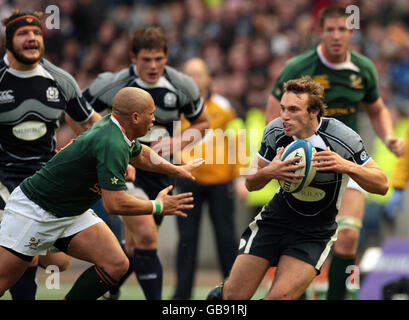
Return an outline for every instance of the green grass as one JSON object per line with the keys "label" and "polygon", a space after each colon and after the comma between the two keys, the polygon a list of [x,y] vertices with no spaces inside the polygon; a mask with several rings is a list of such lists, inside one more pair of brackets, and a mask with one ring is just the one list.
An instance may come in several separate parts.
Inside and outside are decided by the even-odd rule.
{"label": "green grass", "polygon": [[[59,289],[48,289],[43,285],[39,284],[37,292],[37,300],[61,300],[69,290],[73,284],[64,284],[62,283]],[[126,285],[121,286],[121,293],[120,300],[146,300],[141,289],[138,285]],[[193,291],[193,300],[205,300],[207,295],[213,287],[201,286],[197,286]],[[173,292],[174,287],[168,286],[163,287],[163,300],[170,300]],[[263,298],[266,292],[264,288],[260,288],[256,293],[253,298],[255,300]],[[10,300],[11,298],[10,294],[8,290],[0,300]]]}

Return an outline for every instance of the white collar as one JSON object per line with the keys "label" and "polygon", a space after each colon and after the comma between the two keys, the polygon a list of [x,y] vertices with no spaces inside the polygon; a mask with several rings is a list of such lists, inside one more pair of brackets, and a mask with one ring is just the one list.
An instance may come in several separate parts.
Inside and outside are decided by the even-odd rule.
{"label": "white collar", "polygon": [[132,146],[133,142],[134,141],[132,141],[127,137],[122,128],[120,124],[116,118],[115,120],[115,117],[111,114],[110,118],[114,124],[116,124],[121,131],[123,135],[124,139],[130,148]]}
{"label": "white collar", "polygon": [[324,55],[322,48],[322,45],[318,45],[316,49],[318,55],[323,64],[327,66],[329,68],[335,70],[351,70],[357,72],[361,71],[360,70],[358,66],[351,62],[351,54],[349,50],[347,52],[347,56],[345,61],[341,63],[333,63],[327,60]]}

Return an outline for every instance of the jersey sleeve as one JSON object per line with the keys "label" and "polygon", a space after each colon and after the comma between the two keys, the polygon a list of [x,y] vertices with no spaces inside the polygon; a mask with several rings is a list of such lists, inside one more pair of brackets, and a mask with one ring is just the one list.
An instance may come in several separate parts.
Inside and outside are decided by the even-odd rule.
{"label": "jersey sleeve", "polygon": [[262,138],[261,143],[261,145],[258,154],[259,157],[268,162],[270,162],[273,160],[277,153],[277,148],[275,136],[275,130],[278,123],[282,119],[278,118],[271,122],[265,127]]}
{"label": "jersey sleeve", "polygon": [[367,103],[372,103],[376,101],[379,97],[378,80],[378,75],[375,67],[373,63],[368,59],[366,66],[365,74],[366,86],[365,95],[363,101]]}
{"label": "jersey sleeve", "polygon": [[116,93],[122,88],[121,83],[117,81],[115,74],[110,72],[104,72],[99,75],[83,92],[85,98],[92,106],[97,112],[101,112],[107,109],[112,109],[112,101]]}
{"label": "jersey sleeve", "polygon": [[126,190],[125,174],[129,160],[129,148],[124,148],[124,144],[117,143],[109,136],[95,142],[93,150],[97,161],[97,174],[99,186],[103,189],[114,191]]}
{"label": "jersey sleeve", "polygon": [[88,120],[91,116],[93,112],[93,109],[89,103],[85,100],[79,87],[74,78],[66,72],[64,79],[64,81],[60,80],[59,84],[63,89],[65,93],[67,101],[67,106],[65,111],[73,120],[77,122],[82,123]]}

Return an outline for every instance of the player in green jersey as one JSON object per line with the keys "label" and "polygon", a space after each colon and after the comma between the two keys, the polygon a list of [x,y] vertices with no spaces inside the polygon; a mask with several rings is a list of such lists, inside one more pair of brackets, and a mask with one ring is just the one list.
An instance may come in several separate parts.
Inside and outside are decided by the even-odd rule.
{"label": "player in green jersey", "polygon": [[[337,5],[332,5],[322,9],[320,13],[321,43],[312,49],[289,60],[282,71],[269,99],[266,111],[266,117],[268,122],[280,116],[280,101],[282,94],[282,85],[286,81],[308,75],[324,86],[327,109],[326,116],[334,117],[346,124],[358,132],[357,119],[358,111],[362,108],[369,116],[373,129],[391,151],[398,157],[404,153],[405,146],[403,140],[393,137],[393,126],[389,112],[379,94],[378,87],[378,76],[372,61],[360,54],[348,48],[353,32],[347,25],[348,16],[344,7]],[[329,282],[328,299],[344,299],[346,287],[345,283],[348,276],[346,272],[347,267],[355,263],[358,240],[364,212],[365,200],[365,193],[351,178],[343,197],[337,219],[339,231],[337,240],[334,247],[329,274]]]}
{"label": "player in green jersey", "polygon": [[202,164],[202,159],[184,166],[175,166],[159,156],[147,146],[142,146],[135,138],[145,135],[154,122],[155,104],[150,94],[141,89],[128,87],[120,90],[114,98],[112,114],[106,116],[57,154],[43,167],[33,175],[25,179],[11,194],[5,208],[3,219],[0,226],[0,296],[21,276],[34,256],[44,254],[51,248],[55,248],[77,258],[94,264],[80,276],[65,298],[69,300],[78,299],[96,299],[115,285],[128,269],[129,262],[118,241],[106,224],[89,209],[101,196],[107,211],[112,214],[131,215],[175,215],[187,217],[183,210],[192,208],[192,193],[186,193],[175,195],[167,195],[174,186],[169,186],[161,191],[155,200],[143,200],[126,194],[125,173],[129,162],[140,169],[174,175],[181,178],[194,179],[190,172]]}

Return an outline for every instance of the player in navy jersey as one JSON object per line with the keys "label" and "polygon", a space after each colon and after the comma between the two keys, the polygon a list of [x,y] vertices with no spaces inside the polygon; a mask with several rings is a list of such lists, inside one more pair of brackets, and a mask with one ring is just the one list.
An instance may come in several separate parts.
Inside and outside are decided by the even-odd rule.
{"label": "player in navy jersey", "polygon": [[317,152],[313,158],[317,172],[311,184],[296,193],[285,193],[281,187],[269,203],[259,213],[244,232],[240,240],[239,250],[229,278],[210,293],[207,299],[250,299],[253,295],[270,266],[277,266],[275,278],[265,299],[298,299],[319,272],[337,236],[337,224],[335,220],[343,193],[346,187],[349,177],[353,178],[360,186],[369,192],[383,194],[387,193],[388,185],[386,175],[368,154],[359,135],[337,119],[322,117],[324,110],[324,88],[308,76],[300,79],[287,81],[284,85],[281,101],[281,117],[270,122],[265,128],[260,150],[252,165],[253,171],[246,176],[246,186],[249,191],[258,190],[263,187],[272,179],[281,179],[293,183],[304,175],[293,173],[304,164],[297,164],[298,157],[280,161],[285,146],[298,139],[304,139],[312,143]]}
{"label": "player in navy jersey", "polygon": [[[173,139],[174,122],[179,120],[182,112],[190,122],[190,129],[194,129],[204,137],[204,130],[210,127],[209,118],[198,89],[193,79],[167,65],[167,42],[161,28],[138,28],[134,33],[132,38],[131,65],[127,68],[115,73],[106,72],[99,75],[84,92],[84,96],[93,107],[98,111],[112,108],[112,99],[119,90],[124,87],[136,87],[144,89],[152,95],[156,108],[154,125],[145,136],[137,139],[150,147],[168,160],[172,161],[173,152],[180,150],[192,141],[194,136],[189,136],[189,129],[184,136],[188,139]],[[125,251],[130,260],[131,267],[129,271],[133,269],[147,299],[162,299],[162,267],[157,253],[158,239],[158,230],[153,216],[136,216],[134,217],[123,217],[125,228]],[[136,169],[136,178],[133,184],[128,182],[128,193],[143,199],[155,198],[158,192],[174,182],[170,176]],[[112,296],[117,296],[118,291],[111,290]],[[156,224],[160,224],[160,220],[156,220]]]}
{"label": "player in navy jersey", "polygon": [[[27,177],[33,174],[56,154],[56,138],[55,133],[59,126],[59,118],[64,111],[78,123],[79,127],[84,130],[100,119],[100,115],[94,111],[82,96],[80,89],[75,81],[69,74],[43,58],[44,51],[43,30],[40,13],[13,11],[11,15],[3,19],[3,23],[6,28],[6,54],[0,62],[0,218],[10,193]],[[35,299],[36,290],[35,275],[38,259],[41,266],[45,267],[51,264],[58,265],[61,272],[69,265],[69,257],[62,253],[53,254],[49,253],[45,256],[40,256],[32,261],[32,266],[10,291],[13,299]]]}

